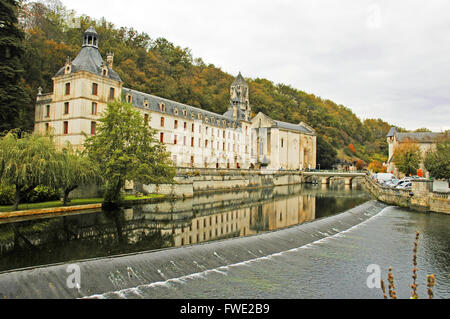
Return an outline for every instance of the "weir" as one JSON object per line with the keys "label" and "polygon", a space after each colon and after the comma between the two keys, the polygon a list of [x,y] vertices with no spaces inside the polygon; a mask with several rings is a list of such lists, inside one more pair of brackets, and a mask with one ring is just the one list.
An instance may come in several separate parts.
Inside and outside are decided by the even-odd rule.
{"label": "weir", "polygon": [[87,260],[71,263],[78,265],[80,269],[80,287],[70,289],[66,283],[73,269],[69,268],[70,263],[45,266],[0,273],[0,299],[29,298],[69,298],[102,297],[112,292],[153,284],[157,285],[169,281],[192,275],[204,273],[210,271],[219,271],[218,268],[255,260],[301,247],[347,230],[367,220],[382,211],[388,205],[375,201],[370,201],[346,212],[282,230],[262,234],[254,236],[226,240],[185,247]]}

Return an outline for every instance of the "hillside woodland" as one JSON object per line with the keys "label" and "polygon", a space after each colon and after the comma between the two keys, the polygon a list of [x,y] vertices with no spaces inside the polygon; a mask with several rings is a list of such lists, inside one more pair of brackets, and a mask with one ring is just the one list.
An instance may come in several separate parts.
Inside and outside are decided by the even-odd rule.
{"label": "hillside woodland", "polygon": [[[227,73],[212,64],[207,64],[200,58],[193,57],[189,49],[180,47],[163,38],[154,39],[149,35],[127,27],[118,27],[104,19],[98,21],[85,16],[74,19],[75,13],[65,8],[59,1],[49,1],[33,2],[23,1],[19,2],[18,17],[19,27],[23,33],[23,53],[20,57],[22,72],[22,85],[27,95],[20,114],[20,127],[27,131],[33,130],[34,106],[38,87],[42,87],[44,93],[52,92],[52,78],[68,57],[74,59],[79,52],[83,31],[93,24],[100,37],[100,51],[103,57],[108,52],[114,52],[114,68],[124,82],[124,86],[184,103],[207,110],[223,114],[229,106],[229,88],[235,76]],[[386,161],[388,152],[386,136],[391,126],[380,119],[369,119],[362,121],[347,107],[281,83],[277,84],[265,78],[246,78],[250,88],[250,99],[254,115],[261,111],[275,119],[294,123],[305,122],[312,126],[318,133],[318,162],[322,168],[331,167],[337,159],[352,161],[362,160],[367,164],[373,160]]]}

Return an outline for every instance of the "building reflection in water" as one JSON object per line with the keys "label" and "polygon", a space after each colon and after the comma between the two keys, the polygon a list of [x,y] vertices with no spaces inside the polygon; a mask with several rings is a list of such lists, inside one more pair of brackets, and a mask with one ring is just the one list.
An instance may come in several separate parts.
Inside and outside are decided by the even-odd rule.
{"label": "building reflection in water", "polygon": [[292,226],[347,210],[370,199],[367,194],[357,187],[350,189],[340,185],[333,185],[325,189],[321,186],[292,185],[269,188],[202,195],[187,200],[169,201],[153,204],[141,205],[113,212],[105,212],[99,211],[75,215],[57,216],[35,219],[25,219],[14,222],[0,222],[0,271],[18,268],[59,262],[181,246],[241,236],[248,236]]}

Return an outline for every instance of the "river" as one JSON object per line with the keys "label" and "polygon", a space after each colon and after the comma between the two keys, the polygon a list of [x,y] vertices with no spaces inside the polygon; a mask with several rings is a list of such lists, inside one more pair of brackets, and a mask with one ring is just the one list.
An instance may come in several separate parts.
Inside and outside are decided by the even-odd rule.
{"label": "river", "polygon": [[[366,282],[368,276],[367,267],[374,264],[380,266],[383,278],[387,278],[387,268],[392,265],[399,298],[409,298],[412,269],[412,251],[415,232],[421,232],[418,255],[419,273],[419,292],[422,298],[426,296],[425,278],[427,274],[436,274],[435,298],[450,298],[450,247],[448,236],[450,230],[449,215],[418,213],[394,207],[380,207],[372,213],[359,212],[365,219],[345,227],[340,224],[340,213],[362,206],[369,211],[371,198],[357,184],[350,187],[343,185],[301,185],[203,195],[190,199],[129,207],[116,212],[93,211],[82,214],[10,221],[0,223],[0,277],[0,281],[33,270],[13,271],[20,268],[41,266],[37,271],[45,273],[47,264],[84,262],[93,271],[101,271],[102,257],[110,257],[107,262],[125,260],[127,272],[133,271],[133,258],[148,264],[138,281],[123,279],[120,274],[116,278],[111,270],[106,280],[96,285],[100,291],[93,288],[80,293],[76,297],[129,298],[383,298],[380,289],[368,289]],[[178,249],[190,257],[181,258],[179,266],[183,271],[175,271],[169,276],[164,268],[155,266],[156,277],[150,275],[148,255],[156,260],[160,255],[168,258],[173,265],[177,266],[167,255],[179,255]],[[300,245],[300,240],[308,231],[297,227],[321,224],[327,225],[316,230],[317,240],[307,239],[308,244]],[[217,262],[200,257],[197,251],[212,248]],[[263,238],[262,234],[269,234],[264,245],[244,240],[237,242],[234,238]],[[234,244],[247,254],[227,255]],[[10,297],[4,290],[0,295]],[[187,254],[192,247],[192,255]]]}

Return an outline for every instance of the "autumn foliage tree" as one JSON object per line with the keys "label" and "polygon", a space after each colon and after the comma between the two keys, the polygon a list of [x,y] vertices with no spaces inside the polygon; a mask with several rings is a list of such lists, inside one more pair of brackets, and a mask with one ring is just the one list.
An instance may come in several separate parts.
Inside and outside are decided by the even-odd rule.
{"label": "autumn foliage tree", "polygon": [[356,167],[358,170],[362,170],[366,167],[366,163],[362,160],[357,160],[356,163]]}
{"label": "autumn foliage tree", "polygon": [[371,162],[368,167],[369,170],[374,173],[385,173],[387,171],[386,167],[384,167],[380,161],[375,160]]}
{"label": "autumn foliage tree", "polygon": [[393,160],[395,164],[399,171],[407,175],[415,175],[420,166],[422,158],[420,149],[418,145],[412,142],[408,142],[401,144],[396,148],[393,156]]}

